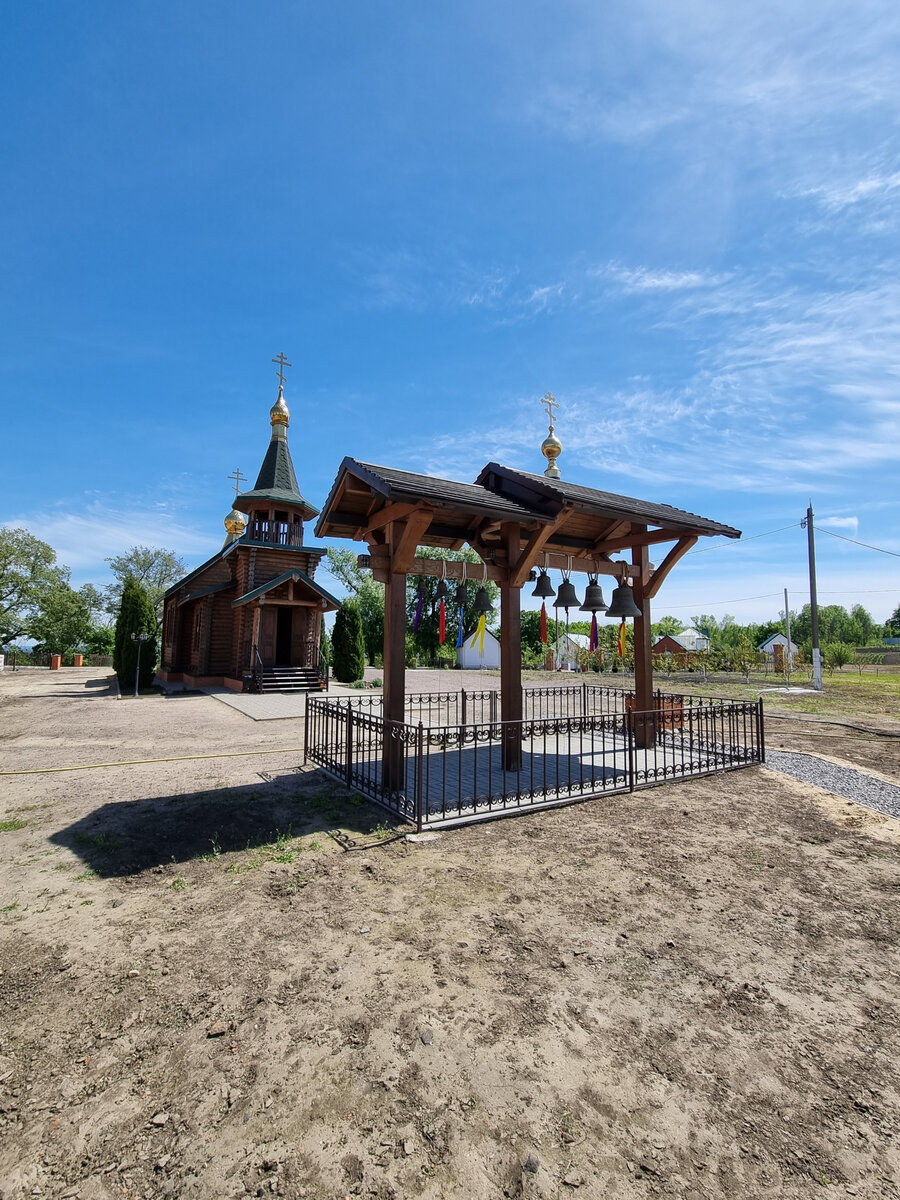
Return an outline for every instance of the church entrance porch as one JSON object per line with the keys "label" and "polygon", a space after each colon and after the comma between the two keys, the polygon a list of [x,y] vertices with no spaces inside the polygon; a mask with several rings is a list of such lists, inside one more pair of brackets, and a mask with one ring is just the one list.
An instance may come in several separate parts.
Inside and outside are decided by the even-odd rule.
{"label": "church entrance porch", "polygon": [[277,610],[274,664],[280,666],[301,665],[294,662],[292,656],[292,632],[294,613],[292,609],[287,607],[279,607]]}

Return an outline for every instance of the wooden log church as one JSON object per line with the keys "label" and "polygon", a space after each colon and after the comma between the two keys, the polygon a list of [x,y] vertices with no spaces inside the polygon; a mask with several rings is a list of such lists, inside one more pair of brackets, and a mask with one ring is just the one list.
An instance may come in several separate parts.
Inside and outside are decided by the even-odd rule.
{"label": "wooden log church", "polygon": [[316,582],[313,575],[326,550],[304,544],[304,524],[319,512],[301,496],[288,445],[289,411],[284,399],[284,366],[290,366],[281,354],[278,359],[279,396],[270,411],[271,437],[254,489],[240,493],[241,472],[235,471],[235,501],[224,522],[227,536],[219,552],[168,590],[164,600],[163,643],[159,675],[164,682],[181,682],[188,686],[222,685],[235,690],[317,690],[327,685],[327,669],[320,651],[322,614],[340,608],[340,602]]}

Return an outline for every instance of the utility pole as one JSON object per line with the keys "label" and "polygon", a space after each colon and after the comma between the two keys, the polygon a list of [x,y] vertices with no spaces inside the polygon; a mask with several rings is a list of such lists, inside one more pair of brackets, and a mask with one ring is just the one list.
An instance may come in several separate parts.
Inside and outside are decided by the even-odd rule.
{"label": "utility pole", "polygon": [[791,642],[791,623],[788,596],[788,589],[784,588],[786,632],[787,641],[786,652],[786,670],[788,684],[790,681],[790,674],[792,665]]}
{"label": "utility pole", "polygon": [[805,519],[802,523],[807,527],[810,590],[813,684],[814,690],[822,691],[822,660],[819,645],[819,631],[816,580],[814,531],[813,512],[811,499]]}

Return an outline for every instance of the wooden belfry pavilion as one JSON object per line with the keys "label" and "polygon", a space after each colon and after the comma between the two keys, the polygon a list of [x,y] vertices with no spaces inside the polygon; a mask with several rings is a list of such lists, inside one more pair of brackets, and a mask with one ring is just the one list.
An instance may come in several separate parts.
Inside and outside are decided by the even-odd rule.
{"label": "wooden belfry pavilion", "polygon": [[[442,574],[461,579],[463,564],[416,557],[417,546],[457,550],[468,543],[484,561],[483,576],[499,585],[501,596],[501,710],[503,771],[521,770],[522,697],[520,593],[534,568],[550,568],[590,577],[607,574],[631,590],[640,615],[634,618],[635,675],[633,709],[644,716],[633,730],[636,744],[646,746],[656,737],[651,650],[651,602],[671,570],[702,536],[740,537],[739,530],[667,505],[621,496],[563,480],[556,461],[562,449],[554,430],[554,399],[544,397],[550,419],[550,431],[541,448],[549,463],[542,476],[489,462],[473,483],[462,483],[344,458],[316,526],[316,536],[366,541],[370,550],[366,563],[385,587],[384,678],[383,719],[402,724],[405,714],[406,576]],[[384,739],[381,785],[401,791],[405,783],[399,750]],[[650,548],[660,547],[660,565],[651,568]]]}

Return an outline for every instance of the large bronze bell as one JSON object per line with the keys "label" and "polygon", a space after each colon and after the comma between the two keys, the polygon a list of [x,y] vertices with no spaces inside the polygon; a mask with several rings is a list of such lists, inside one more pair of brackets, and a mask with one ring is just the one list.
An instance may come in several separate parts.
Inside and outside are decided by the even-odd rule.
{"label": "large bronze bell", "polygon": [[569,579],[564,579],[559,589],[553,604],[554,607],[561,607],[567,609],[579,607],[579,602],[575,588]]}
{"label": "large bronze bell", "polygon": [[474,603],[474,607],[477,612],[486,614],[493,611],[492,606],[486,588],[482,586],[477,589]]}
{"label": "large bronze bell", "polygon": [[607,606],[603,597],[602,588],[599,586],[597,577],[590,577],[586,591],[584,601],[580,607],[580,611],[591,612],[591,613],[607,611]]}
{"label": "large bronze bell", "polygon": [[545,599],[554,595],[554,589],[547,571],[542,569],[539,574],[532,596],[539,598]]}
{"label": "large bronze bell", "polygon": [[615,618],[641,617],[641,612],[636,605],[631,587],[627,583],[623,583],[618,587],[614,589],[612,600],[606,612],[607,617]]}

